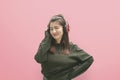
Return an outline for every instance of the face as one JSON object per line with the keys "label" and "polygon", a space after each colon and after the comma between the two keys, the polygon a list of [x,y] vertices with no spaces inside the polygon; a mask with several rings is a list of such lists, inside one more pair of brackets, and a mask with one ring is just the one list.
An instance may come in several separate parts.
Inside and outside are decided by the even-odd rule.
{"label": "face", "polygon": [[63,35],[63,28],[59,23],[55,21],[56,22],[51,22],[50,25],[50,33],[54,39],[55,39],[57,43],[60,43],[61,40]]}

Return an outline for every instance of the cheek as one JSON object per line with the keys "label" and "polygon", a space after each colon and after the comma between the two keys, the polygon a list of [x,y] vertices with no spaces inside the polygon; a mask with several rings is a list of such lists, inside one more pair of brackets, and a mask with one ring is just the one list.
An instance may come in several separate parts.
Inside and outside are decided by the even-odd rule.
{"label": "cheek", "polygon": [[61,31],[62,36],[63,35],[63,31]]}
{"label": "cheek", "polygon": [[60,31],[61,37],[63,34],[63,30]]}
{"label": "cheek", "polygon": [[51,36],[52,34],[52,32],[50,31]]}

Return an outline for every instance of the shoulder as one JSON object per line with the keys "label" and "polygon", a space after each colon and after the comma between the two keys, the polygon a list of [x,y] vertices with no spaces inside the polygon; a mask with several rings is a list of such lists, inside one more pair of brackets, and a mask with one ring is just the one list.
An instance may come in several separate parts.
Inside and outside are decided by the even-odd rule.
{"label": "shoulder", "polygon": [[69,43],[70,49],[71,50],[73,51],[74,50],[82,50],[78,45],[73,43],[74,42],[71,42]]}

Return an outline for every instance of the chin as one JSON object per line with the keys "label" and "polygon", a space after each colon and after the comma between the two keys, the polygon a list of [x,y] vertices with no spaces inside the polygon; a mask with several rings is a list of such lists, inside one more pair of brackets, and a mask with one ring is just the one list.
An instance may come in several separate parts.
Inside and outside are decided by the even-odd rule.
{"label": "chin", "polygon": [[60,38],[58,37],[54,37],[55,40],[58,40]]}
{"label": "chin", "polygon": [[55,40],[57,40],[59,39],[54,37]]}

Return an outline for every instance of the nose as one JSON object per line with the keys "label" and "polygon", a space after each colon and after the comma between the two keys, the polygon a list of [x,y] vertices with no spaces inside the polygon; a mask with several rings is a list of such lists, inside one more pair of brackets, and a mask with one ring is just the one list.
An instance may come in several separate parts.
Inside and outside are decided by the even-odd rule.
{"label": "nose", "polygon": [[54,28],[52,32],[55,33],[56,33],[56,30]]}

